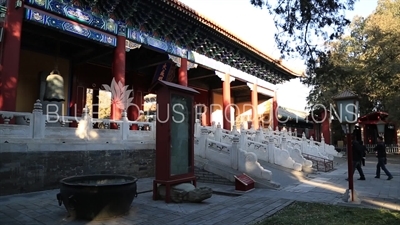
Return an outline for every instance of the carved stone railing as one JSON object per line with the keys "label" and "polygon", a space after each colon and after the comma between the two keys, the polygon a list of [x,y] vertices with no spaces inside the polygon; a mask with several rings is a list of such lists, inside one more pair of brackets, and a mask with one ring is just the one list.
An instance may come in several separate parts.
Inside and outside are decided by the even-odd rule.
{"label": "carved stone railing", "polygon": [[[43,114],[42,105],[38,99],[35,104],[32,113],[3,111],[0,111],[0,116],[3,122],[0,126],[2,131],[0,135],[0,142],[11,142],[15,141],[22,142],[27,142],[31,140],[40,140],[54,142],[64,142],[76,140],[107,142],[132,141],[144,143],[155,143],[155,126],[154,122],[140,122],[128,120],[125,110],[122,114],[122,120],[100,119],[91,118],[87,109],[84,109],[81,117],[53,115]],[[133,125],[145,129],[135,130],[130,130]],[[112,125],[116,125],[116,129],[111,129]],[[15,119],[14,125],[9,123]],[[78,126],[69,126],[74,123]]]}
{"label": "carved stone railing", "polygon": [[204,127],[200,129],[200,135],[197,130],[195,137],[195,155],[199,156],[203,158],[214,162],[248,174],[254,177],[270,180],[272,179],[272,172],[263,168],[258,162],[257,154],[251,152],[247,152],[239,147],[239,136],[235,135],[232,137],[232,141],[230,144],[224,143],[220,141],[213,140],[213,137],[210,137],[208,129]]}
{"label": "carved stone railing", "polygon": [[[336,151],[333,145],[326,144],[322,134],[321,142],[315,141],[314,142],[313,137],[307,139],[304,132],[301,138],[297,137],[297,129],[291,130],[293,129],[286,130],[285,128],[280,131],[278,129],[274,130],[270,129],[264,129],[254,130],[253,128],[249,129],[245,129],[242,124],[239,132],[235,125],[231,131],[222,129],[220,124],[215,125],[214,121],[211,126],[205,127],[208,131],[210,137],[214,137],[214,140],[221,141],[226,143],[226,135],[231,135],[245,132],[247,139],[251,141],[255,141],[256,139],[257,132],[259,132],[258,142],[269,141],[269,136],[276,148],[282,148],[282,139],[285,138],[285,147],[293,149],[298,149],[302,153],[313,155],[318,157],[332,160],[335,157],[340,157],[343,155]],[[195,132],[199,133],[199,131],[201,128],[199,121],[196,121],[195,128]],[[304,162],[300,162],[298,163],[304,164]]]}

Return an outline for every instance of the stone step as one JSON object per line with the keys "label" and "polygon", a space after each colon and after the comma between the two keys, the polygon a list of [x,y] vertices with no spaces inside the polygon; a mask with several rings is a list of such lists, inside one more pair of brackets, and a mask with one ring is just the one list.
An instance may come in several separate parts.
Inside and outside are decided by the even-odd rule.
{"label": "stone step", "polygon": [[[196,156],[195,157],[195,166],[204,170],[215,174],[228,180],[232,182],[236,181],[235,180],[234,175],[238,175],[242,173],[238,171],[226,166],[220,165],[216,163],[200,157]],[[252,177],[253,180],[255,180],[255,187],[257,188],[272,189],[278,189],[280,188],[280,184],[273,181],[269,181],[269,180]]]}

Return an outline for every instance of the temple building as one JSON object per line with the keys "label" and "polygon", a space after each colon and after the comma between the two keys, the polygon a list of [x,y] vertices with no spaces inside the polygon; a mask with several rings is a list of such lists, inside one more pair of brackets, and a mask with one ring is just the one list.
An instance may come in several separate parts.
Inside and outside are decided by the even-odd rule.
{"label": "temple building", "polygon": [[[377,112],[372,112],[362,116],[359,119],[359,135],[358,139],[363,140],[364,143],[371,145],[377,144],[377,136],[383,136],[384,140],[387,145],[398,145],[398,135],[396,125],[387,120],[387,118],[389,115],[388,113],[380,111],[375,111]],[[384,133],[379,133],[378,123],[382,123],[384,127]]]}
{"label": "temple building", "polygon": [[[135,106],[126,109],[130,121],[138,118],[140,110],[146,110],[145,115],[154,116],[154,107],[148,107],[152,99],[156,99],[156,93],[150,93],[149,88],[155,79],[161,79],[192,87],[201,93],[196,96],[196,104],[202,105],[197,110],[205,113],[199,117],[203,125],[210,125],[212,121],[219,123],[226,129],[231,129],[236,116],[247,110],[236,106],[241,104],[254,109],[248,119],[257,129],[260,123],[257,108],[258,104],[275,97],[275,85],[301,76],[280,63],[199,14],[190,8],[176,0],[127,0],[123,1],[111,0],[2,0],[1,17],[1,62],[0,111],[30,112],[35,101],[40,98],[45,110],[71,116],[80,116],[84,108],[88,105],[91,117],[121,119],[121,110],[111,106],[113,104],[110,91],[104,88],[105,84],[110,85],[113,78],[118,85],[127,85],[132,90],[130,98]],[[63,90],[59,98],[48,96],[49,78],[53,87]],[[271,127],[277,127],[277,121],[272,118],[268,122]],[[49,104],[60,106],[53,109],[45,106]],[[278,104],[274,101],[273,106],[276,111]]]}

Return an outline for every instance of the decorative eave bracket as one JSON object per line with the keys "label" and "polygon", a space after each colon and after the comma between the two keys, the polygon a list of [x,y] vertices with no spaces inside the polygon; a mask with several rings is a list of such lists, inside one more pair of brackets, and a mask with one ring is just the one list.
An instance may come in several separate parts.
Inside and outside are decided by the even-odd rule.
{"label": "decorative eave bracket", "polygon": [[[215,74],[223,81],[225,81],[225,75],[227,74],[217,71],[215,71]],[[235,78],[230,75],[229,74],[230,80],[229,82],[231,82],[235,81]]]}
{"label": "decorative eave bracket", "polygon": [[141,44],[138,44],[134,42],[127,40],[126,41],[126,52],[129,52],[131,50],[136,49],[141,47]]}
{"label": "decorative eave bracket", "polygon": [[[169,58],[179,67],[181,67],[181,59],[180,57],[172,56],[174,55],[169,55]],[[197,68],[198,64],[194,63],[188,61],[187,66],[187,70],[189,70],[193,68]]]}
{"label": "decorative eave bracket", "polygon": [[[274,90],[270,90],[270,89],[259,86],[256,82],[257,86],[257,93],[259,93],[265,95],[265,96],[274,97],[275,92]],[[248,82],[247,81],[247,85],[253,92],[254,87],[254,83]]]}

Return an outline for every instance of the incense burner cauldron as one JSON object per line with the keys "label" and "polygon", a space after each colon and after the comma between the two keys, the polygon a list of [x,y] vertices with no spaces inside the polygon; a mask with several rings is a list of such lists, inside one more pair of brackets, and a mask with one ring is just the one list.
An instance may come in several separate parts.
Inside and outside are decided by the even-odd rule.
{"label": "incense burner cauldron", "polygon": [[72,218],[89,220],[109,218],[111,217],[123,215],[128,213],[133,200],[137,195],[137,178],[131,176],[111,174],[94,175],[74,176],[65,178],[60,181],[61,185],[59,194],[57,194],[57,199],[60,206],[63,204]]}

